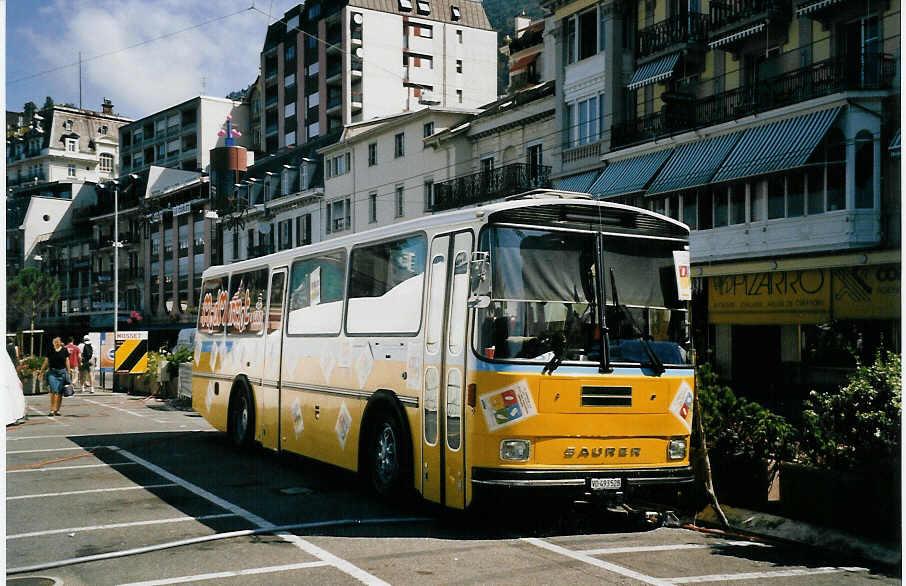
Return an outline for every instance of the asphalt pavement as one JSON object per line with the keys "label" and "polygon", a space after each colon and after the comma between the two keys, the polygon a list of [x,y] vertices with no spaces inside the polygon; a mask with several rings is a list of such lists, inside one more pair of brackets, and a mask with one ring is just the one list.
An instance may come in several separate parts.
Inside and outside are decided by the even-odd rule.
{"label": "asphalt pavement", "polygon": [[898,571],[815,549],[682,528],[642,527],[624,516],[594,510],[569,508],[540,499],[534,503],[499,501],[476,513],[447,512],[414,499],[408,504],[386,504],[367,491],[354,474],[296,456],[255,449],[238,453],[198,415],[162,402],[120,394],[100,393],[64,399],[61,417],[47,417],[47,396],[30,396],[28,421],[7,428],[7,580],[9,584],[520,584],[673,584],[698,583],[817,584],[899,583]]}

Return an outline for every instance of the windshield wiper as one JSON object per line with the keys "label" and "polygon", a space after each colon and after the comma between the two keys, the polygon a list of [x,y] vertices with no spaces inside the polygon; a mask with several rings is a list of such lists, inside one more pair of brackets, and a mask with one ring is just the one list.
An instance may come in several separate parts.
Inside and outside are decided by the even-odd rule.
{"label": "windshield wiper", "polygon": [[639,334],[639,338],[648,356],[650,362],[641,364],[643,367],[648,366],[654,370],[655,376],[659,376],[665,372],[665,368],[662,362],[657,356],[650,343],[645,337],[643,332],[638,326],[627,307],[619,303],[618,291],[616,285],[614,268],[609,269],[614,304],[623,314],[627,319],[635,331]]}

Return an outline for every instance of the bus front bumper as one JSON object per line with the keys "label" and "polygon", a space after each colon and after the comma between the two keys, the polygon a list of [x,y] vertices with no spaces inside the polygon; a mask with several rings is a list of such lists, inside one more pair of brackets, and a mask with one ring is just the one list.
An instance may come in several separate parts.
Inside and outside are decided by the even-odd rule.
{"label": "bus front bumper", "polygon": [[634,469],[593,469],[571,470],[529,469],[506,469],[472,468],[472,482],[476,489],[511,489],[542,490],[568,494],[598,495],[603,497],[622,495],[628,496],[651,489],[677,489],[694,483],[694,473],[690,465],[674,467],[654,467]]}

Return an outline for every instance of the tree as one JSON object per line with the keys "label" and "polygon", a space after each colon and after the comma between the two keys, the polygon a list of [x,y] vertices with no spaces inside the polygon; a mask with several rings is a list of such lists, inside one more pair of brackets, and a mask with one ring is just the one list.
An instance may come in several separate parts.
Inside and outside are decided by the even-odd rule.
{"label": "tree", "polygon": [[[35,318],[43,311],[50,307],[59,298],[61,290],[61,284],[54,278],[34,268],[29,267],[23,269],[13,278],[9,280],[7,289],[8,299],[8,305],[14,309],[19,311],[28,319],[32,332],[35,328],[34,324]],[[34,354],[34,335],[32,336],[29,354]]]}
{"label": "tree", "polygon": [[53,108],[54,106],[54,100],[49,96],[46,97],[42,110],[48,110]]}
{"label": "tree", "polygon": [[33,102],[30,101],[25,103],[23,109],[25,121],[31,121],[34,114],[37,110],[37,105]]}

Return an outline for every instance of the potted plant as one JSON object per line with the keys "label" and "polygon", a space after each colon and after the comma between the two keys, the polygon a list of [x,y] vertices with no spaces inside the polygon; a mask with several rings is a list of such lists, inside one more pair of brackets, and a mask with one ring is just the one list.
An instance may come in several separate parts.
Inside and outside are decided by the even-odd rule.
{"label": "potted plant", "polygon": [[43,357],[31,355],[27,355],[20,360],[16,367],[17,373],[23,385],[23,391],[27,394],[36,394],[40,389],[40,378],[38,372],[44,361]]}

